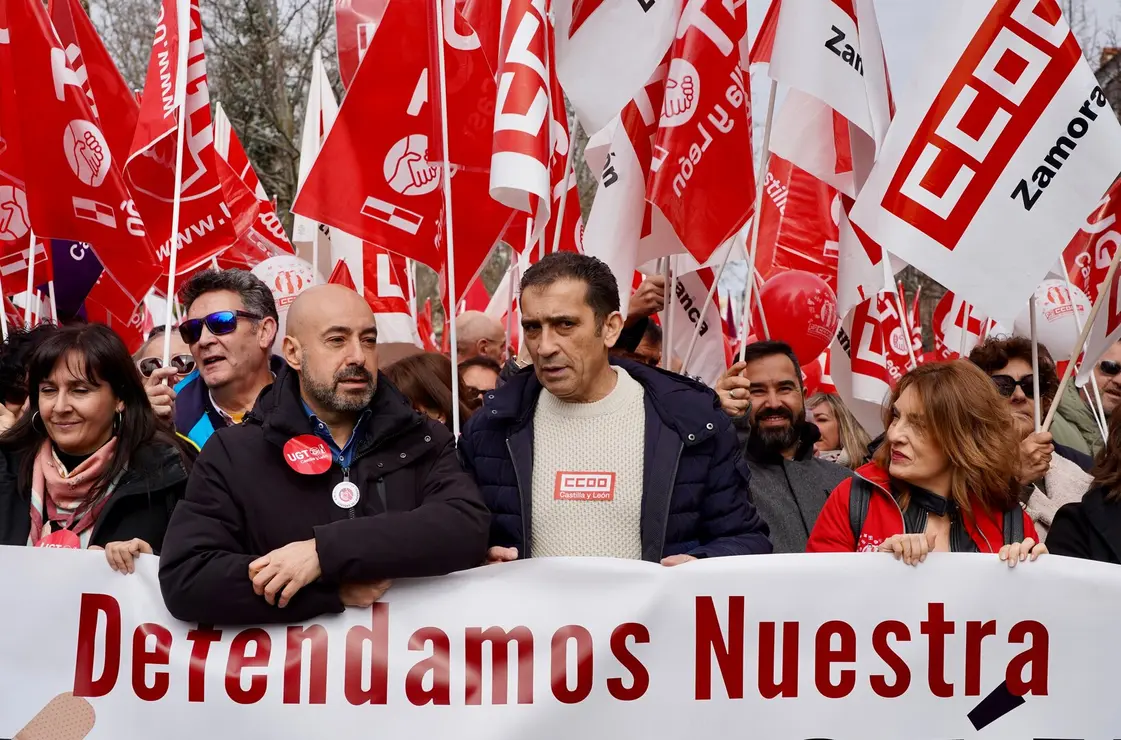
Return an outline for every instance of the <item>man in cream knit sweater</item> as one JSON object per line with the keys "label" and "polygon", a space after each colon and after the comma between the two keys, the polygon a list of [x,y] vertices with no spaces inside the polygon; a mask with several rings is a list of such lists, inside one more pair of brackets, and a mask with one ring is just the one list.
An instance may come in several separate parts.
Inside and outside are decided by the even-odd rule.
{"label": "man in cream knit sweater", "polygon": [[608,353],[622,329],[617,282],[607,266],[595,258],[569,253],[554,253],[527,270],[520,285],[524,336],[534,366],[514,374],[505,385],[485,395],[483,407],[472,417],[460,442],[461,461],[475,478],[492,513],[490,563],[534,556],[594,556],[640,559],[674,565],[705,557],[771,552],[767,528],[749,499],[749,474],[740,454],[736,435],[711,389],[689,379],[636,363],[610,360]]}

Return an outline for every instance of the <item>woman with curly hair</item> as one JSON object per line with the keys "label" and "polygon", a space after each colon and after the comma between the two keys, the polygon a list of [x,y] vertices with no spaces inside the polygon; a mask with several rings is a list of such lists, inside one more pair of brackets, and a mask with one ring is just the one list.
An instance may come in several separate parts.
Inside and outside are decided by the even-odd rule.
{"label": "woman with curly hair", "polygon": [[967,360],[921,366],[899,380],[885,409],[885,441],[870,463],[861,467],[854,478],[841,483],[831,494],[811,534],[807,552],[890,552],[911,566],[923,561],[931,551],[997,553],[1009,566],[1047,552],[1046,546],[1039,544],[1035,526],[1016,500],[1021,487],[1016,480],[1018,461],[1017,441],[1008,431],[1012,424],[1011,413],[989,378]]}

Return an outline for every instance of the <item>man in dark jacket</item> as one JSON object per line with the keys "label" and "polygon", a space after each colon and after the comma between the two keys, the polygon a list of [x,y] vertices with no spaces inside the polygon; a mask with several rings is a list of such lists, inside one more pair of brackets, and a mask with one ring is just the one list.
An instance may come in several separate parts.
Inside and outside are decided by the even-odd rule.
{"label": "man in dark jacket", "polygon": [[342,286],[326,285],[309,289],[291,305],[283,347],[287,364],[243,424],[219,430],[201,452],[189,481],[186,498],[175,511],[165,541],[159,576],[166,606],[175,617],[187,621],[222,624],[297,622],[350,606],[369,606],[385,592],[392,578],[436,576],[484,562],[489,517],[475,485],[458,464],[453,439],[445,426],[414,412],[408,401],[377,371],[376,324],[363,298]]}
{"label": "man in dark jacket", "polygon": [[725,411],[733,416],[751,473],[753,499],[770,527],[776,553],[805,553],[809,535],[832,489],[854,474],[848,468],[814,457],[814,445],[821,438],[817,426],[807,420],[801,370],[796,356],[786,343],[773,341],[751,343],[745,350],[744,362],[733,366],[716,387]]}
{"label": "man in dark jacket", "polygon": [[520,285],[524,335],[534,365],[513,375],[505,385],[486,395],[484,407],[471,419],[459,444],[465,467],[474,475],[493,514],[488,562],[498,562],[530,557],[588,555],[636,559],[675,565],[699,558],[771,552],[766,524],[759,519],[748,497],[748,473],[739,455],[735,434],[711,390],[688,379],[629,361],[610,362],[608,352],[622,329],[617,282],[607,266],[595,258],[569,253],[554,253],[527,270]]}

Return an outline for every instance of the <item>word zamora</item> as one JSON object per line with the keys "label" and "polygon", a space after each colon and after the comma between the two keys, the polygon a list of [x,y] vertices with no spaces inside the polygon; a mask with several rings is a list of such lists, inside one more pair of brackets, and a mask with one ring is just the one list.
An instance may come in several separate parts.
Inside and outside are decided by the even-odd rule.
{"label": "word zamora", "polygon": [[[535,693],[535,674],[547,677],[552,701],[576,705],[597,691],[624,703],[642,698],[653,681],[678,681],[692,673],[693,701],[790,698],[813,693],[836,700],[849,696],[863,679],[877,695],[888,699],[924,689],[937,697],[980,696],[982,688],[981,668],[987,644],[1025,645],[1024,650],[1009,660],[1001,676],[1013,697],[1048,694],[1049,636],[1043,624],[1029,620],[999,626],[996,621],[948,621],[943,603],[928,603],[927,617],[916,625],[893,620],[882,621],[859,639],[854,627],[843,621],[828,621],[816,627],[800,622],[747,621],[744,595],[718,601],[705,595],[694,598],[695,640],[691,666],[665,665],[645,625],[629,621],[596,638],[582,625],[566,625],[545,636],[526,627],[468,627],[454,634],[434,626],[420,627],[403,642],[390,644],[390,604],[374,604],[370,623],[330,632],[320,624],[285,628],[281,645],[264,628],[252,627],[236,631],[198,626],[176,644],[168,627],[150,622],[131,627],[131,654],[125,655],[126,634],[118,601],[109,595],[86,593],[81,598],[73,691],[77,696],[100,697],[115,691],[130,691],[140,700],[154,703],[173,693],[192,702],[222,701],[207,694],[207,676],[224,676],[224,694],[235,704],[254,704],[277,692],[285,704],[327,704],[329,672],[342,672],[342,698],[353,706],[405,701],[415,705],[533,704],[543,699]],[[901,656],[907,643],[926,641],[926,661],[912,667]],[[962,675],[947,675],[947,665],[963,665]],[[615,661],[595,661],[595,654],[607,652]],[[991,657],[985,665],[987,675],[998,669]],[[812,675],[802,675],[798,667],[813,664]],[[749,655],[749,641],[759,645],[757,654]],[[807,650],[813,661],[801,660]]]}

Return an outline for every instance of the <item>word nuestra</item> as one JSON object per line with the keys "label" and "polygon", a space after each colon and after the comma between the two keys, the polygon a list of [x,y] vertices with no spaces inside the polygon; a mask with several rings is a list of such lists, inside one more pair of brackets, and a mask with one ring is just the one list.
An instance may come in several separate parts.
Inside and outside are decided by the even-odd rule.
{"label": "word nuestra", "polygon": [[[648,626],[625,621],[606,634],[578,624],[562,625],[548,634],[525,626],[467,626],[454,631],[426,625],[407,636],[390,631],[391,605],[379,602],[369,610],[370,623],[351,626],[345,633],[314,624],[267,630],[262,628],[222,629],[199,625],[176,642],[167,626],[155,623],[123,625],[120,604],[109,594],[81,594],[73,693],[90,698],[128,691],[141,701],[155,702],[171,696],[193,702],[252,704],[279,697],[284,704],[327,704],[329,689],[351,705],[491,705],[543,703],[577,704],[593,696],[631,703],[646,695],[654,681],[681,680],[678,675],[653,674],[647,665],[658,651]],[[863,684],[884,699],[925,692],[940,698],[981,696],[983,685],[1003,682],[1013,697],[1048,695],[1049,634],[1040,621],[961,621],[948,618],[944,603],[928,602],[925,617],[918,624],[887,618],[862,635],[848,622],[750,621],[744,595],[718,599],[704,595],[694,597],[694,624],[681,627],[696,634],[689,668],[694,701],[790,698],[811,695],[841,700]],[[1015,645],[1023,645],[998,674],[993,665]]]}

